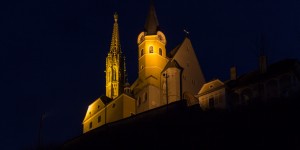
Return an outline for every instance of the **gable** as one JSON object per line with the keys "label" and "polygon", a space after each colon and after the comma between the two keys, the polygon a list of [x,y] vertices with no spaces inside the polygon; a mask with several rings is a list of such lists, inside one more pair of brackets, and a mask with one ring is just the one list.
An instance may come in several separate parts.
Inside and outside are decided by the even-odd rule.
{"label": "gable", "polygon": [[208,92],[219,88],[223,86],[224,84],[223,82],[218,79],[216,79],[214,80],[204,84],[199,92],[199,94],[207,93]]}
{"label": "gable", "polygon": [[101,99],[102,98],[97,98],[99,99],[96,99],[93,103],[89,105],[84,119],[83,122],[84,122],[90,118],[105,107],[105,105]]}
{"label": "gable", "polygon": [[183,92],[187,91],[193,94],[196,94],[205,82],[205,79],[195,52],[189,38],[185,38],[176,51],[174,52],[172,60],[176,60],[176,61],[183,69],[182,76],[182,80]]}

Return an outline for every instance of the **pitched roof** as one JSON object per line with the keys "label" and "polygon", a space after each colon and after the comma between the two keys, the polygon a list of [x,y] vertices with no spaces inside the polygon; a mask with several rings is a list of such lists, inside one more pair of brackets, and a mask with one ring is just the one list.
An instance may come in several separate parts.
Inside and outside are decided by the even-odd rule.
{"label": "pitched roof", "polygon": [[145,24],[144,29],[145,27],[146,35],[156,35],[156,34],[158,30],[159,25],[158,20],[156,14],[156,13],[153,2],[152,0],[151,2],[147,18]]}
{"label": "pitched roof", "polygon": [[198,95],[203,95],[209,93],[213,91],[220,90],[218,89],[223,88],[224,84],[223,82],[218,79],[215,79],[211,81],[206,83],[203,85],[198,93]]}
{"label": "pitched roof", "polygon": [[169,68],[177,68],[182,69],[182,68],[178,63],[176,60],[170,60],[165,67],[162,72],[163,72]]}
{"label": "pitched roof", "polygon": [[100,95],[100,100],[106,105],[112,101],[112,99],[104,95],[102,95],[101,97]]}

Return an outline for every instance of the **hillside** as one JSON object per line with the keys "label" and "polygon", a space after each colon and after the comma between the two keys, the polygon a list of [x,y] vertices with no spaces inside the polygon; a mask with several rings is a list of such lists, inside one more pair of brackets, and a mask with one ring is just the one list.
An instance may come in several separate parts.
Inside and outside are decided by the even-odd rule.
{"label": "hillside", "polygon": [[298,98],[278,100],[268,104],[255,104],[230,110],[214,110],[203,112],[198,105],[190,107],[186,107],[186,101],[182,100],[172,104],[139,114],[123,120],[105,125],[68,141],[62,145],[61,149],[115,149],[119,148],[126,149],[169,149],[173,148],[180,149],[267,149],[275,148],[290,149],[300,149],[299,119]]}

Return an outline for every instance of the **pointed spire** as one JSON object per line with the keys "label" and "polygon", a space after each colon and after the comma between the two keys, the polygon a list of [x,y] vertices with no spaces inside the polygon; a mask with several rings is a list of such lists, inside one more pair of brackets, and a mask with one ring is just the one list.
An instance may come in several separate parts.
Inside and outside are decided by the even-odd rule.
{"label": "pointed spire", "polygon": [[153,0],[151,0],[150,5],[149,11],[148,14],[145,25],[144,28],[145,26],[145,30],[147,33],[145,34],[150,35],[155,35],[157,33],[159,25],[158,20],[157,18],[155,9]]}
{"label": "pointed spire", "polygon": [[118,15],[116,12],[114,15],[114,21],[115,21],[113,26],[112,41],[111,39],[110,53],[117,54],[117,53],[121,53],[121,48],[119,35],[118,22],[117,23],[118,19]]}

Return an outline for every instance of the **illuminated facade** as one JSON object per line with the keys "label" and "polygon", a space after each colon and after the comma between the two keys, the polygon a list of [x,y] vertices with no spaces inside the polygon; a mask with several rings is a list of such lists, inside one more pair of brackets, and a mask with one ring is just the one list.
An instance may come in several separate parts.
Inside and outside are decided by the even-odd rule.
{"label": "illuminated facade", "polygon": [[139,34],[137,39],[138,51],[139,75],[137,80],[132,84],[131,89],[137,101],[137,113],[149,110],[182,99],[187,99],[189,104],[189,105],[198,104],[198,100],[194,96],[205,82],[203,74],[197,58],[189,38],[185,38],[182,43],[168,53],[166,53],[166,47],[167,42],[166,37],[163,32],[159,30],[159,25],[154,6],[152,2],[149,10],[145,25],[144,31]]}
{"label": "illuminated facade", "polygon": [[138,67],[139,65],[138,74],[138,78],[135,82],[132,87],[133,94],[137,101],[137,107],[138,112],[142,112],[162,105],[160,97],[160,90],[161,86],[160,81],[161,73],[168,61],[166,54],[166,50],[165,46],[167,41],[165,36],[158,28],[158,21],[156,16],[155,9],[153,5],[151,5],[150,8],[145,25],[145,30],[138,35],[137,43],[138,45]]}
{"label": "illuminated facade", "polygon": [[111,46],[106,61],[106,96],[102,96],[89,106],[87,113],[83,122],[83,133],[110,122],[116,121],[130,116],[136,114],[153,109],[185,98],[188,102],[188,105],[193,105],[198,104],[198,100],[195,96],[201,87],[205,82],[203,74],[191,42],[189,38],[185,37],[182,43],[172,50],[167,54],[166,46],[167,42],[166,37],[163,32],[159,29],[159,25],[154,6],[152,2],[149,10],[144,29],[137,37],[138,55],[138,77],[132,85],[125,83],[126,69],[123,55],[122,55],[118,30],[118,15],[114,15],[114,23]]}
{"label": "illuminated facade", "polygon": [[[130,96],[130,92],[128,88],[128,84],[125,84],[126,73],[125,58],[122,53],[121,48],[119,35],[118,22],[118,16],[115,12],[114,17],[114,21],[112,37],[110,48],[110,50],[106,59],[106,96],[102,96],[89,105],[87,112],[83,121],[83,133],[84,133],[98,127],[108,123],[122,119],[130,116],[136,114],[135,99]],[[123,92],[125,88],[125,94]]]}
{"label": "illuminated facade", "polygon": [[102,96],[96,100],[91,104],[89,106],[84,119],[83,122],[83,133],[84,133],[91,130],[101,126],[107,123],[108,123],[120,120],[131,116],[135,114],[136,114],[136,108],[135,106],[136,100],[128,95],[124,94],[122,94],[113,100],[105,96]]}

